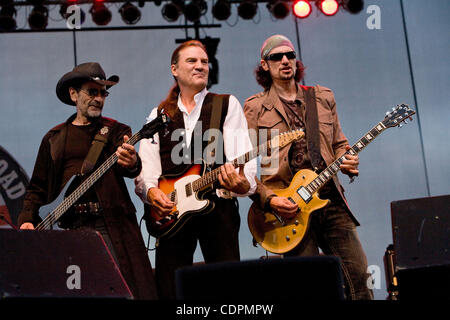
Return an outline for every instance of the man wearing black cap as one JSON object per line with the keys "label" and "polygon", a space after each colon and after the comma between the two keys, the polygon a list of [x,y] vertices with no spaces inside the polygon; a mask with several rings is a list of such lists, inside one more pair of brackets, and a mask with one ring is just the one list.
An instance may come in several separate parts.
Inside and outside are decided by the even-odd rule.
{"label": "man wearing black cap", "polygon": [[[282,35],[273,35],[264,42],[260,50],[261,57],[260,64],[256,70],[256,80],[265,90],[248,98],[245,103],[244,110],[248,123],[249,129],[275,129],[283,132],[293,129],[305,129],[305,139],[300,140],[279,150],[278,157],[279,161],[277,171],[269,170],[261,163],[261,181],[257,181],[257,190],[253,199],[261,210],[266,212],[270,211],[282,218],[288,219],[294,217],[299,208],[297,204],[290,201],[287,197],[277,196],[273,190],[287,188],[298,171],[305,169],[313,170],[319,173],[345,153],[349,148],[348,141],[343,132],[338,118],[334,96],[330,89],[317,85],[313,87],[299,86],[298,82],[303,78],[304,66],[296,57],[295,49],[290,40]],[[340,256],[346,286],[345,291],[347,299],[373,299],[372,291],[368,287],[367,260],[357,234],[356,227],[358,222],[351,212],[344,196],[344,191],[335,174],[319,191],[320,198],[332,200],[327,208],[317,210],[312,213],[309,230],[298,246],[284,254],[288,256],[303,255],[301,256],[319,255],[319,247],[324,254]],[[340,166],[341,172],[351,177],[358,175],[359,160],[357,155],[346,154]]]}
{"label": "man wearing black cap", "polygon": [[120,77],[112,76],[107,79],[103,70],[98,63],[89,62],[78,65],[60,79],[56,87],[56,94],[63,103],[77,107],[75,113],[65,122],[51,129],[43,138],[18,222],[21,229],[33,229],[42,220],[39,216],[39,208],[55,199],[72,176],[81,173],[88,176],[94,169],[102,164],[114,152],[118,157],[117,163],[100,178],[80,199],[73,208],[62,216],[59,222],[60,227],[70,229],[79,229],[88,228],[97,230],[101,234],[120,269],[135,299],[156,299],[156,294],[151,266],[137,221],[134,207],[132,203],[123,177],[134,178],[141,172],[141,161],[133,146],[126,143],[131,135],[131,130],[128,126],[111,119],[100,116],[108,93],[107,89],[118,83]]}

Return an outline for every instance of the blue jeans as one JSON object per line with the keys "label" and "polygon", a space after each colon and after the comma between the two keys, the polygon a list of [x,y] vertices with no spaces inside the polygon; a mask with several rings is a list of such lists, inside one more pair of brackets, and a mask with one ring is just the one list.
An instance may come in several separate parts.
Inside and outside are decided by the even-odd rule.
{"label": "blue jeans", "polygon": [[[367,280],[370,275],[367,271],[368,265],[366,256],[364,252],[357,233],[355,224],[346,211],[346,207],[342,199],[333,196],[332,202],[328,207],[315,211],[311,215],[309,228],[304,238],[297,248],[284,255],[286,256],[312,256],[319,255],[319,247],[325,255],[331,255],[339,257],[341,260],[343,275],[345,284],[345,295],[348,300],[373,299],[373,291],[367,287]],[[322,199],[326,199],[326,196],[321,196]]]}

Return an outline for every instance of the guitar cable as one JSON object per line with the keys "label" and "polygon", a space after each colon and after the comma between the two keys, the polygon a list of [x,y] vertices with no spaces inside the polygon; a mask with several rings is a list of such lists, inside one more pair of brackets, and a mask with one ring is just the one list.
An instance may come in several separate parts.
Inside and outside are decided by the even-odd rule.
{"label": "guitar cable", "polygon": [[[149,233],[147,240],[146,249],[148,251],[152,251],[156,249],[158,242],[158,240],[156,240],[155,246],[152,248],[150,248],[150,239],[151,237]],[[144,217],[142,216],[139,223],[139,229],[141,230],[142,223],[144,219]]]}

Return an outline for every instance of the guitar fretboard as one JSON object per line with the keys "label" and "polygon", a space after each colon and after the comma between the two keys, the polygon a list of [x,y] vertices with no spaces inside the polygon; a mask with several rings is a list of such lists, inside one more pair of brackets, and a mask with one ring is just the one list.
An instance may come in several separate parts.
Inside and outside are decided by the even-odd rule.
{"label": "guitar fretboard", "polygon": [[[82,183],[68,196],[49,214],[46,217],[41,223],[36,226],[35,230],[43,230],[48,228],[54,224],[84,193],[107,171],[117,162],[118,158],[115,152]],[[131,145],[135,145],[141,138],[140,132],[138,132],[132,136],[127,143]]]}
{"label": "guitar fretboard", "polygon": [[[271,147],[271,140],[266,143],[262,144],[241,156],[237,158],[230,162],[235,169],[240,165],[244,164],[253,159],[257,157],[260,153],[265,152]],[[200,178],[192,182],[192,191],[196,192],[203,189],[208,186],[211,185],[217,181],[220,173],[220,167],[206,173]]]}
{"label": "guitar fretboard", "polygon": [[359,140],[346,152],[339,158],[332,163],[324,170],[312,181],[304,188],[312,195],[313,194],[326,184],[333,176],[339,172],[340,168],[340,164],[346,159],[345,156],[346,154],[355,155],[359,153],[363,149],[372,141],[383,131],[387,128],[380,122],[367,133]]}

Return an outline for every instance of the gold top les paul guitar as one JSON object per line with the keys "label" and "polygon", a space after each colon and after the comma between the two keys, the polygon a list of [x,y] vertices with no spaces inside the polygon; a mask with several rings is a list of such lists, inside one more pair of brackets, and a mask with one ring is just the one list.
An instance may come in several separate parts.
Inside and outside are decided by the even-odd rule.
{"label": "gold top les paul guitar", "polygon": [[366,134],[342,156],[335,161],[319,174],[307,169],[298,171],[294,176],[289,186],[285,189],[277,190],[273,190],[277,196],[285,197],[297,204],[300,210],[293,218],[286,220],[271,212],[263,212],[255,202],[251,205],[248,215],[248,222],[249,228],[255,240],[265,249],[270,252],[280,254],[288,252],[297,246],[302,240],[307,230],[311,213],[328,205],[331,201],[320,199],[317,194],[320,188],[326,184],[340,169],[340,165],[345,158],[345,154],[355,155],[358,153],[376,137],[387,128],[398,126],[407,119],[416,113],[406,105],[402,103],[386,114],[385,119],[379,123]]}

